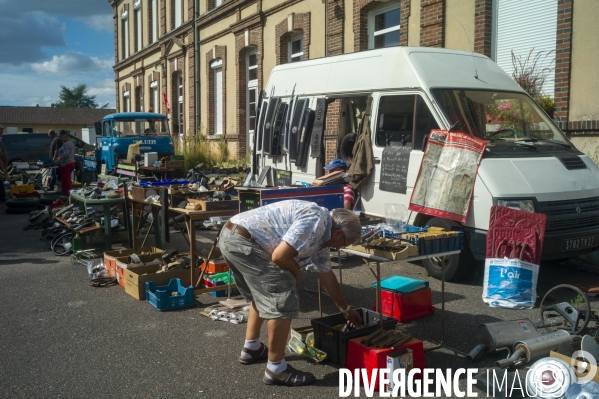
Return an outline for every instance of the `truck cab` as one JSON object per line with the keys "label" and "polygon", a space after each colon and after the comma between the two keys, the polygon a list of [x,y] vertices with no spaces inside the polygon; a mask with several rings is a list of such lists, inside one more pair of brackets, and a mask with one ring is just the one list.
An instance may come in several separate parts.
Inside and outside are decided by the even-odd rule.
{"label": "truck cab", "polygon": [[105,163],[107,173],[114,171],[120,159],[126,159],[129,145],[141,142],[140,153],[155,152],[161,157],[174,154],[174,148],[168,125],[168,119],[165,115],[149,112],[130,112],[126,113],[118,113],[106,115],[101,122],[96,122],[96,132],[102,132],[96,139],[96,157],[99,169]]}

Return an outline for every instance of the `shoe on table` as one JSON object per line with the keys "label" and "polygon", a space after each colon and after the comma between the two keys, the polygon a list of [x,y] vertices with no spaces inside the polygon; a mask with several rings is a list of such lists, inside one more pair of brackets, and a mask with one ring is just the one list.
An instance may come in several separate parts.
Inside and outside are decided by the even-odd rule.
{"label": "shoe on table", "polygon": [[263,382],[268,385],[298,386],[303,386],[312,384],[317,381],[315,377],[312,373],[298,371],[288,364],[286,369],[280,373],[275,373],[270,370],[267,367],[265,371],[265,375],[263,378]]}
{"label": "shoe on table", "polygon": [[251,356],[249,358],[247,357],[240,356],[238,360],[241,364],[246,364],[244,365],[252,364],[260,360],[268,358],[268,347],[261,343],[260,348],[256,350],[251,350],[247,348],[243,347],[241,351]]}

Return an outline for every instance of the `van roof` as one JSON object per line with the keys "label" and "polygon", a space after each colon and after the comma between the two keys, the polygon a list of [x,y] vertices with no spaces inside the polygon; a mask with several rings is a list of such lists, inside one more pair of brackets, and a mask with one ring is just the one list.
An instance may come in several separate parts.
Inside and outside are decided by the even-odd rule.
{"label": "van roof", "polygon": [[428,89],[440,87],[447,88],[458,88],[481,89],[524,92],[519,85],[496,64],[486,56],[475,53],[440,48],[395,46],[387,48],[371,50],[280,65],[273,69],[265,89],[268,96],[274,90],[274,94],[281,97],[290,96],[294,88],[296,95],[323,95],[355,93],[410,88],[419,88]]}
{"label": "van roof", "polygon": [[103,120],[118,119],[142,118],[165,119],[168,117],[163,114],[151,112],[127,112],[125,113],[115,113],[104,116]]}

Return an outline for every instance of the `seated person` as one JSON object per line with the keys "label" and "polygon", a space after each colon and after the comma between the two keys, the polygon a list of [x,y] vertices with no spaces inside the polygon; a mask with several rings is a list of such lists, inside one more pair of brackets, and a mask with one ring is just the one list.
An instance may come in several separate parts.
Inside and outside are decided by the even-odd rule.
{"label": "seated person", "polygon": [[[349,210],[353,210],[355,203],[355,191],[351,185],[345,184],[344,187],[344,208]],[[323,168],[329,173],[340,171],[347,172],[348,167],[346,163],[341,159],[337,158],[330,161],[332,162]]]}

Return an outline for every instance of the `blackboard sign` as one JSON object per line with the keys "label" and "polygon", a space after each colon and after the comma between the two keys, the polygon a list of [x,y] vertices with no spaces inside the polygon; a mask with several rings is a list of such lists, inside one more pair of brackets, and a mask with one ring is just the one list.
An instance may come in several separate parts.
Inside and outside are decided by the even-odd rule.
{"label": "blackboard sign", "polygon": [[292,186],[292,175],[291,171],[282,170],[276,169],[274,169],[274,185],[278,187],[280,187],[284,186],[288,187]]}
{"label": "blackboard sign", "polygon": [[406,194],[407,188],[407,177],[411,147],[395,146],[391,145],[384,148],[382,156],[379,188],[384,191]]}

